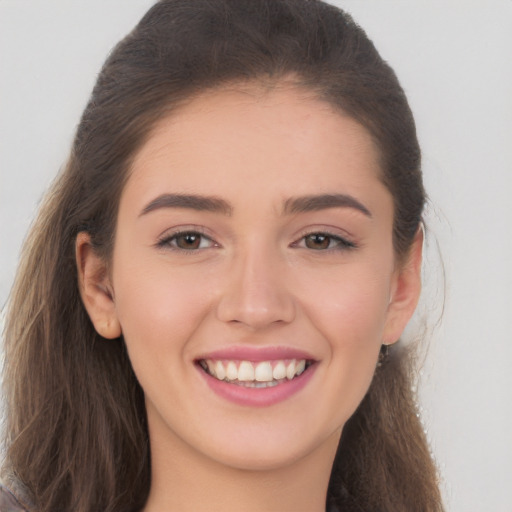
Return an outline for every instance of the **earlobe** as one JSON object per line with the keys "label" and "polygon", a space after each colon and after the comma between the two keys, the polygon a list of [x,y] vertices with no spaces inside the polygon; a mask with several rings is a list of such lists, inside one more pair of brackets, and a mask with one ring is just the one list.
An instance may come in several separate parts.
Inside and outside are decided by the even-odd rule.
{"label": "earlobe", "polygon": [[390,302],[388,309],[386,323],[383,338],[383,344],[388,345],[395,343],[400,337],[407,324],[415,311],[421,292],[421,270],[424,234],[422,226],[420,226],[416,234],[406,259],[397,271],[393,279]]}
{"label": "earlobe", "polygon": [[103,337],[109,339],[118,338],[121,334],[121,327],[117,317],[112,286],[109,278],[105,261],[95,253],[88,233],[82,232],[77,235],[75,247],[76,260],[78,275],[78,286],[83,303],[96,330]]}

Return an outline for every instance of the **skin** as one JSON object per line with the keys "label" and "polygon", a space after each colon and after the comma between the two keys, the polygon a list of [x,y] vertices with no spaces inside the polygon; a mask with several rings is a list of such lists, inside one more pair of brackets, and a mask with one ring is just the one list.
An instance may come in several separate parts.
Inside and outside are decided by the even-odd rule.
{"label": "skin", "polygon": [[[76,242],[82,299],[97,330],[105,339],[124,335],[133,368],[145,392],[152,456],[152,486],[145,512],[168,510],[323,511],[333,457],[344,425],[366,393],[375,370],[380,346],[396,342],[415,308],[420,288],[421,234],[417,238],[405,263],[398,268],[392,244],[393,198],[379,179],[378,150],[364,127],[303,90],[284,83],[269,90],[253,85],[204,93],[161,122],[136,157],[120,203],[114,251],[109,267],[92,252],[87,233],[80,234]],[[314,374],[304,388],[288,399],[264,408],[242,406],[223,399],[208,388],[195,362],[200,355],[216,350],[243,345],[293,347],[310,353],[316,361]],[[348,205],[291,213],[283,207],[291,198],[324,194],[347,194],[366,207],[370,215]],[[143,212],[162,193],[206,196],[221,199],[229,206],[229,211],[202,211],[181,207],[159,207]],[[183,230],[203,233],[198,249],[178,249],[174,233]],[[319,243],[312,233],[328,234],[327,247]]]}

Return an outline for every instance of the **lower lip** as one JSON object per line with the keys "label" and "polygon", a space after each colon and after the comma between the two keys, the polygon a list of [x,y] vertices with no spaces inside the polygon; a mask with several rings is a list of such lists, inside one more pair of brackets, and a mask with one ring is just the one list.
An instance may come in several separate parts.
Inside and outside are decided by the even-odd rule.
{"label": "lower lip", "polygon": [[211,389],[219,396],[238,405],[254,407],[263,407],[272,405],[287,400],[304,388],[311,378],[316,368],[317,364],[312,364],[299,376],[272,387],[260,388],[253,388],[241,386],[223,381],[217,379],[208,374],[198,365],[198,370],[202,375]]}

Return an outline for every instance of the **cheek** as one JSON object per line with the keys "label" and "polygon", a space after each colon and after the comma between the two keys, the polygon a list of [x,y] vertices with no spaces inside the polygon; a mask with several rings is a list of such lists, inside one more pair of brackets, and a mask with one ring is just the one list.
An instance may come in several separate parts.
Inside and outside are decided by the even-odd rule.
{"label": "cheek", "polygon": [[363,351],[369,346],[380,345],[384,328],[389,301],[390,285],[391,281],[387,274],[367,266],[363,266],[359,268],[341,269],[337,272],[331,272],[328,280],[323,280],[323,285],[314,287],[311,283],[304,283],[304,289],[310,291],[305,295],[305,308],[318,329],[331,344],[332,349]]}
{"label": "cheek", "polygon": [[374,374],[382,341],[389,299],[390,281],[383,272],[372,271],[371,267],[364,266],[359,269],[351,268],[349,273],[340,270],[336,277],[332,275],[328,285],[324,285],[322,292],[318,287],[309,289],[316,290],[303,306],[316,330],[321,333],[327,355],[324,364],[325,374],[328,379],[326,389],[330,389],[330,400],[326,405],[326,415],[329,410],[336,411],[331,428],[344,424],[357,408],[367,391]]}
{"label": "cheek", "polygon": [[378,281],[374,282],[370,281],[365,287],[361,283],[354,285],[348,283],[336,293],[332,290],[331,299],[324,302],[322,309],[318,316],[324,336],[328,340],[333,363],[343,369],[341,373],[354,382],[358,381],[361,375],[365,381],[372,375],[382,342],[387,310],[387,286],[383,283]]}
{"label": "cheek", "polygon": [[193,275],[186,271],[178,272],[167,264],[164,258],[159,262],[153,256],[146,263],[143,258],[118,259],[118,264],[113,275],[117,314],[134,369],[140,364],[159,364],[164,361],[178,361],[183,358],[186,343],[208,312],[209,295],[200,284],[207,277]]}

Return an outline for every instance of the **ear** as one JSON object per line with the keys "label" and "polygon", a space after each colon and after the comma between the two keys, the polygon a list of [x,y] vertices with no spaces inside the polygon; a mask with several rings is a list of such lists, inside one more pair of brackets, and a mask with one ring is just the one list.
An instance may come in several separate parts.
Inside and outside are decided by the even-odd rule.
{"label": "ear", "polygon": [[390,303],[388,309],[386,322],[383,339],[383,344],[388,345],[395,343],[400,337],[416,308],[421,292],[421,269],[423,245],[424,234],[422,225],[418,230],[405,260],[395,272],[392,285]]}
{"label": "ear", "polygon": [[76,238],[75,249],[79,289],[83,303],[96,330],[103,337],[109,339],[118,338],[121,334],[121,327],[116,314],[113,291],[108,275],[106,262],[96,254],[93,248],[89,234],[81,231]]}

